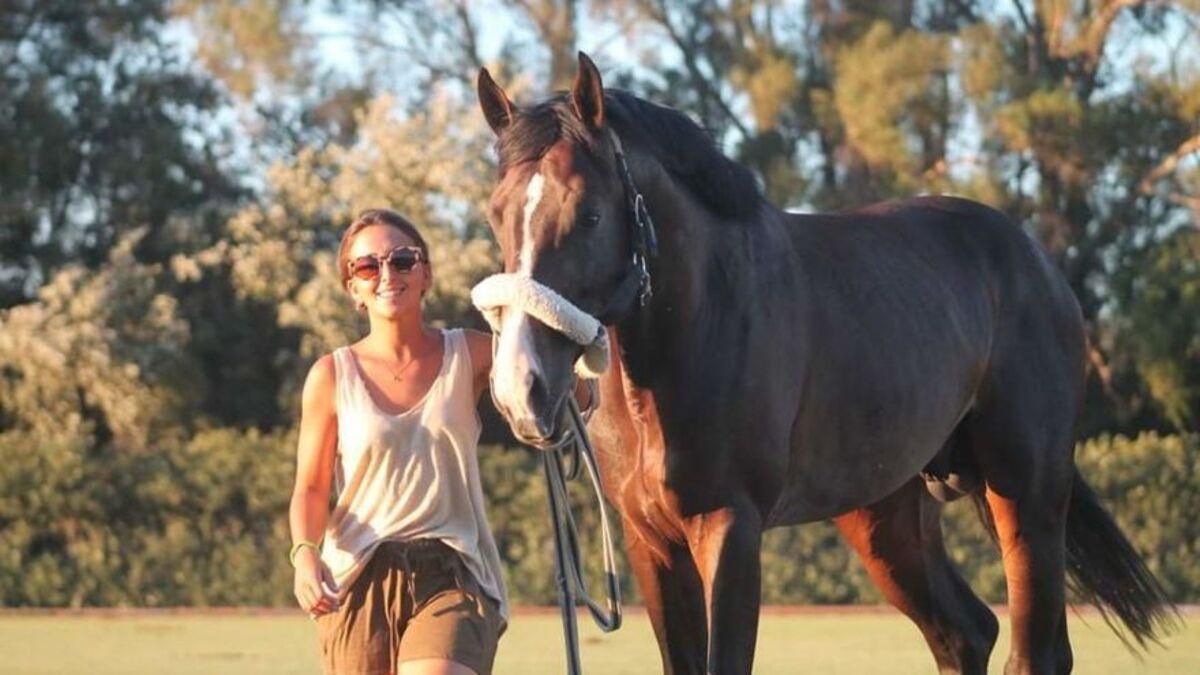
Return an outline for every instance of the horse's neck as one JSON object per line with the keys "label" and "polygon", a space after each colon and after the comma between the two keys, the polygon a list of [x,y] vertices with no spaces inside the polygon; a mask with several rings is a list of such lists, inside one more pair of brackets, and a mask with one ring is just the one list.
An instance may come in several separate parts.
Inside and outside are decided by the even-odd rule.
{"label": "horse's neck", "polygon": [[[727,223],[701,205],[698,201],[660,176],[660,182],[654,183],[643,194],[657,230],[659,242],[658,254],[649,264],[654,295],[645,306],[635,306],[633,314],[622,323],[623,355],[631,379],[640,385],[649,382],[651,371],[662,372],[663,362],[695,342],[687,339],[686,331],[703,330],[702,321],[719,321],[721,313],[712,311],[711,303],[743,301],[737,294],[744,293],[736,278],[744,270],[738,266],[748,263],[748,228],[760,227],[760,223]],[[710,269],[715,265],[722,266],[720,270]]]}

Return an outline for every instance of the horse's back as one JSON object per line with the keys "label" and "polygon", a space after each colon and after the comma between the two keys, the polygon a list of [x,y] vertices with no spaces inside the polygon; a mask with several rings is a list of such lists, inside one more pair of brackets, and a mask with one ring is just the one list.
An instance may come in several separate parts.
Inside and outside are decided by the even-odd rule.
{"label": "horse's back", "polygon": [[[880,204],[837,214],[794,217],[793,238],[807,285],[806,344],[800,399],[791,438],[788,480],[771,520],[782,523],[823,518],[883,497],[920,471],[940,449],[975,400],[998,356],[1004,360],[1060,338],[1078,324],[1078,309],[1064,281],[1034,242],[1004,215],[979,203],[948,197],[925,197]],[[1029,329],[1042,338],[1020,337]]]}

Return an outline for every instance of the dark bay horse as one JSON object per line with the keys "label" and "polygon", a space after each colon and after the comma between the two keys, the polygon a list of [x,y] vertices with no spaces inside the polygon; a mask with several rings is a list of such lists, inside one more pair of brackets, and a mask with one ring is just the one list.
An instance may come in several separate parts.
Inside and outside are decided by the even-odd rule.
{"label": "dark bay horse", "polygon": [[[489,215],[507,271],[539,281],[608,326],[612,364],[600,381],[601,405],[588,427],[599,450],[606,495],[622,514],[628,553],[662,652],[665,673],[745,673],[751,670],[759,610],[761,535],[768,528],[833,518],[889,601],[918,624],[941,672],[984,673],[998,630],[997,620],[952,567],[942,543],[940,501],[966,494],[977,500],[1003,553],[1013,634],[1007,673],[1066,673],[1073,667],[1064,606],[1067,572],[1083,596],[1106,608],[1141,643],[1173,619],[1165,595],[1073,466],[1073,443],[1085,375],[1085,341],[1079,306],[1063,278],[1035,243],[1003,214],[961,198],[924,197],[829,215],[791,215],[765,203],[750,172],[722,155],[705,132],[681,113],[603,86],[596,67],[583,53],[573,90],[530,107],[517,108],[485,70],[478,79],[482,111],[497,136],[500,172]],[[506,311],[493,370],[493,395],[519,437],[536,445],[552,440],[580,346],[522,312]],[[644,208],[658,228],[657,257]]]}

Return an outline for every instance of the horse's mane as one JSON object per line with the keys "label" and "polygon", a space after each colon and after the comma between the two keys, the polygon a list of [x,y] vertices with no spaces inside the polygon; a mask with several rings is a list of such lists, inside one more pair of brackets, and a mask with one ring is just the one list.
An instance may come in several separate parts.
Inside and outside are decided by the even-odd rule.
{"label": "horse's mane", "polygon": [[[720,216],[737,219],[754,216],[762,201],[761,193],[753,175],[748,169],[727,157],[717,148],[711,135],[685,115],[673,109],[651,103],[622,90],[605,89],[605,116],[627,150],[638,149],[649,154],[698,200]],[[502,172],[511,165],[539,159],[558,141],[565,138],[595,153],[603,139],[594,135],[572,111],[567,94],[561,93],[551,99],[522,110],[496,142]]]}

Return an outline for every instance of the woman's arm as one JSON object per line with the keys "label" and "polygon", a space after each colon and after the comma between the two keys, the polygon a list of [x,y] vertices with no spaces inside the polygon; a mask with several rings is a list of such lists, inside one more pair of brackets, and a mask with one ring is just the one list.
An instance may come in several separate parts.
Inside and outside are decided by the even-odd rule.
{"label": "woman's arm", "polygon": [[326,355],[316,362],[310,370],[304,385],[297,456],[296,477],[289,510],[289,517],[293,546],[307,541],[314,546],[304,546],[294,551],[293,562],[296,569],[294,592],[301,607],[314,616],[336,610],[336,589],[331,575],[320,559],[315,546],[322,538],[328,519],[328,507],[337,441],[337,419],[334,399],[336,378],[332,356]]}
{"label": "woman's arm", "polygon": [[474,393],[477,400],[480,393],[489,386],[489,378],[492,365],[492,334],[469,329],[465,329],[464,333],[467,339],[470,354],[474,372]]}

